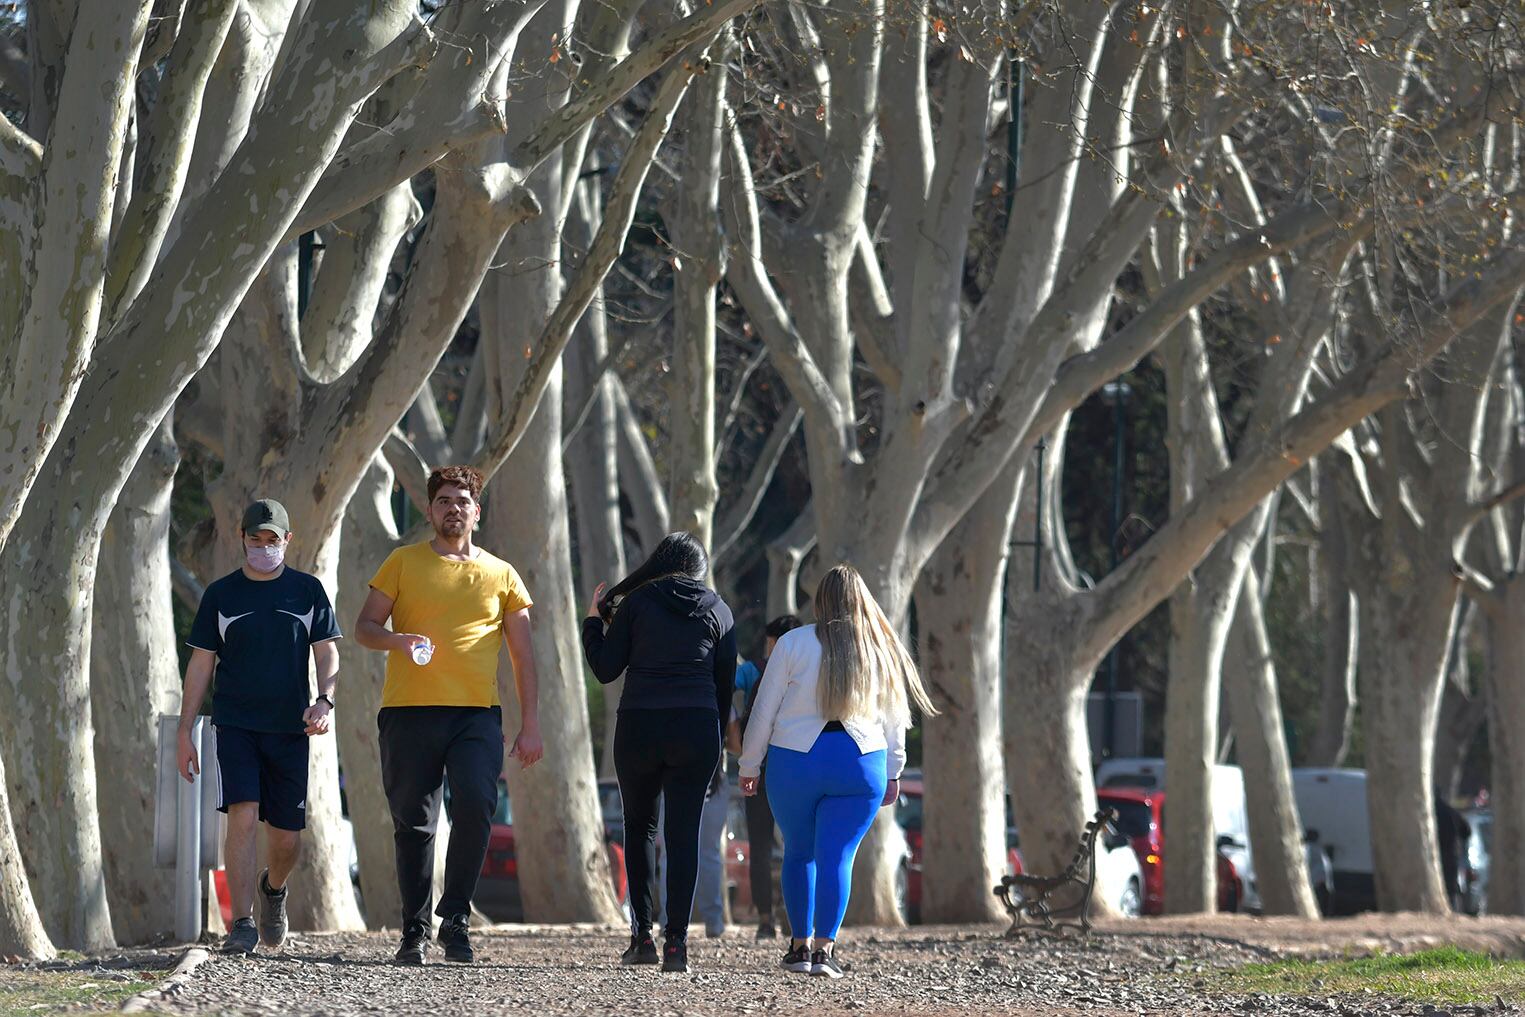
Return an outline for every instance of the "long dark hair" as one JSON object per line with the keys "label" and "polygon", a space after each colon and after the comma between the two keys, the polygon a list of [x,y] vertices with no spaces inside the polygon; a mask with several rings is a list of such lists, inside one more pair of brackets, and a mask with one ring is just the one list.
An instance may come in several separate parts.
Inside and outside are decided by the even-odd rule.
{"label": "long dark hair", "polygon": [[644,563],[606,592],[599,605],[599,612],[606,623],[610,619],[618,602],[638,588],[659,579],[679,576],[702,582],[707,578],[709,570],[708,555],[699,540],[687,532],[674,532],[664,537]]}

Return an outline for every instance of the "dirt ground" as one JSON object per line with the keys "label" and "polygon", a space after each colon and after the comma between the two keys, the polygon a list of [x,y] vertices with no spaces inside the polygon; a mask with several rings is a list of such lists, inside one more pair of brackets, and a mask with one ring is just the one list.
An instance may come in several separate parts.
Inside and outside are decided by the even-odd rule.
{"label": "dirt ground", "polygon": [[[1290,955],[1340,955],[1386,950],[1405,952],[1448,944],[1525,958],[1525,919],[1375,915],[1315,922],[1225,915],[1105,923],[1088,940],[1030,935],[1006,939],[1000,926],[845,931],[838,953],[848,975],[840,981],[786,974],[778,967],[779,943],[757,943],[746,928],[691,943],[691,971],[684,976],[618,966],[622,930],[585,927],[497,926],[474,933],[479,963],[469,967],[444,964],[436,950],[423,969],[398,969],[389,963],[396,939],[392,933],[293,935],[283,952],[244,958],[212,954],[176,991],[139,1000],[151,1012],[178,1014],[298,1014],[311,1015],[428,1014],[432,1017],[528,1012],[544,1015],[760,1015],[875,1014],[944,1017],[969,1014],[1122,1015],[1249,1014],[1261,1017],[1523,1013],[1517,1006],[1438,1007],[1363,994],[1319,997],[1221,994],[1212,987],[1214,970]],[[159,965],[180,954],[162,949],[73,962],[76,969]]]}

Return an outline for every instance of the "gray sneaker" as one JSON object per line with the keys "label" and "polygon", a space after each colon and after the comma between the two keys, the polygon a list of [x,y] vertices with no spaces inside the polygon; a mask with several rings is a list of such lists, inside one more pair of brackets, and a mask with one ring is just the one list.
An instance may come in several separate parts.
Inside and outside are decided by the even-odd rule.
{"label": "gray sneaker", "polygon": [[287,934],[288,926],[286,903],[289,887],[284,887],[277,891],[273,890],[268,886],[268,869],[261,872],[259,879],[260,897],[261,901],[258,933],[260,942],[267,947],[274,949],[281,947]]}
{"label": "gray sneaker", "polygon": [[237,920],[227,934],[222,947],[223,953],[236,954],[252,954],[259,942],[259,933],[252,918],[245,917]]}

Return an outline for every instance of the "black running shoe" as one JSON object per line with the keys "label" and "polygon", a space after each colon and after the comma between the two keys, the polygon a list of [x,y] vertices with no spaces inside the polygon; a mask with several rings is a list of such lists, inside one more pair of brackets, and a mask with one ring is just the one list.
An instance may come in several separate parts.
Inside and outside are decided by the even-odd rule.
{"label": "black running shoe", "polygon": [[394,964],[406,966],[424,965],[429,933],[428,926],[421,923],[410,923],[404,930],[401,943],[394,957]]}
{"label": "black running shoe", "polygon": [[687,972],[688,968],[687,956],[686,939],[674,938],[666,938],[664,942],[662,968],[663,972]]}
{"label": "black running shoe", "polygon": [[445,959],[450,962],[467,964],[474,963],[474,953],[468,933],[469,915],[459,915],[444,919],[437,934],[437,941],[444,947]]}
{"label": "black running shoe", "polygon": [[279,891],[269,888],[268,869],[261,872],[259,879],[260,897],[261,901],[259,925],[259,936],[261,944],[272,949],[277,949],[282,946],[288,930],[288,923],[286,903],[289,889],[283,886]]}
{"label": "black running shoe", "polygon": [[245,917],[237,920],[229,931],[222,945],[222,952],[233,954],[252,954],[259,942],[260,936],[252,917]]}
{"label": "black running shoe", "polygon": [[771,919],[764,919],[759,924],[756,935],[757,940],[771,940],[777,938],[777,931]]}
{"label": "black running shoe", "polygon": [[621,963],[625,965],[654,965],[658,963],[660,958],[652,936],[649,930],[643,930],[632,933],[630,945],[621,956]]}
{"label": "black running shoe", "polygon": [[816,950],[811,956],[810,973],[815,976],[820,976],[835,979],[843,977],[843,970],[836,962],[833,955],[823,950]]}
{"label": "black running shoe", "polygon": [[785,970],[794,973],[810,973],[812,968],[810,950],[804,945],[791,948],[783,957],[781,963]]}

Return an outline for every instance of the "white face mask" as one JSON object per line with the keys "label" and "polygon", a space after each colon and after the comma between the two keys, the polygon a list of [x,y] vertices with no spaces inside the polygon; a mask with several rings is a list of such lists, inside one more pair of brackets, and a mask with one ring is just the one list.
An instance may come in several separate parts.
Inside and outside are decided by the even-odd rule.
{"label": "white face mask", "polygon": [[262,573],[272,572],[281,567],[284,558],[285,544],[266,546],[246,546],[246,559],[251,568]]}

